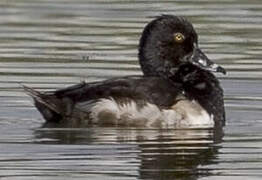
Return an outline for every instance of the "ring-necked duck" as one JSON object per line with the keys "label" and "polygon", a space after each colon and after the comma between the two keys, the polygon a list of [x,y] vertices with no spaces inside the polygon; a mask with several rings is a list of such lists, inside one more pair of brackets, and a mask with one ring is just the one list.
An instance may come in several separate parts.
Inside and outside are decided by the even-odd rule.
{"label": "ring-necked duck", "polygon": [[149,76],[153,75],[167,77],[172,76],[177,69],[181,63],[190,62],[204,69],[212,71],[226,73],[225,69],[211,61],[207,57],[198,47],[198,36],[191,23],[184,18],[171,15],[163,15],[158,17],[152,21],[145,27],[140,40],[139,49],[139,61],[144,75]]}
{"label": "ring-necked duck", "polygon": [[83,83],[67,88],[51,92],[39,92],[27,87],[23,88],[33,97],[36,106],[43,116],[48,122],[71,121],[81,121],[81,124],[103,124],[107,125],[155,127],[165,128],[176,127],[211,127],[215,125],[224,125],[225,118],[223,98],[223,92],[216,77],[208,71],[213,71],[225,73],[224,69],[210,61],[198,47],[197,35],[192,25],[183,18],[170,15],[163,15],[150,22],[145,28],[140,40],[139,51],[139,58],[141,66],[145,76],[132,76],[110,79],[105,81],[89,83]]}

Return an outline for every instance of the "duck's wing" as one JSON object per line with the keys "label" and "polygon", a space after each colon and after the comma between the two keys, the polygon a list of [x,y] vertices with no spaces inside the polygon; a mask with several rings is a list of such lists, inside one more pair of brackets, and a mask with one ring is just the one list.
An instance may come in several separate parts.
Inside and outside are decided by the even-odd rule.
{"label": "duck's wing", "polygon": [[83,82],[79,84],[52,92],[39,92],[31,88],[25,87],[24,88],[28,94],[32,96],[38,109],[47,121],[59,121],[65,117],[69,117],[76,113],[76,108],[80,104],[86,104],[80,109],[92,107],[93,104],[101,99],[108,99],[113,98],[117,102],[122,103],[131,100],[143,105],[143,102],[148,102],[157,106],[163,107],[167,107],[171,106],[174,102],[177,96],[181,93],[182,89],[181,84],[174,84],[169,82],[168,80],[157,77],[130,76],[128,77],[118,78],[114,78],[109,80],[97,82],[87,83]]}

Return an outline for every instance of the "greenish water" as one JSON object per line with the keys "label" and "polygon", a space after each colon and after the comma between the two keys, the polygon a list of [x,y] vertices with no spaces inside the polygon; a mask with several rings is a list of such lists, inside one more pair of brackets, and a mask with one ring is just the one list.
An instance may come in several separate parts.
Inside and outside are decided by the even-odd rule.
{"label": "greenish water", "polygon": [[[257,180],[262,178],[262,70],[261,52],[262,48],[262,2],[257,0],[192,1],[188,0],[178,1],[138,1],[102,0],[95,1],[87,0],[14,0],[10,1],[0,0],[0,158],[0,180],[8,180],[37,179],[41,180],[54,179],[148,179],[223,180],[240,180],[244,179]],[[191,21],[199,34],[200,46],[209,57],[226,68],[228,72],[227,76],[218,75],[225,92],[225,98],[227,117],[227,123],[222,132],[214,132],[210,130],[165,130],[106,128],[70,128],[46,126],[42,117],[34,107],[31,100],[22,90],[20,83],[42,90],[51,90],[68,86],[84,80],[88,82],[118,76],[141,74],[140,68],[137,60],[137,44],[144,26],[155,16],[164,13],[185,16]]]}

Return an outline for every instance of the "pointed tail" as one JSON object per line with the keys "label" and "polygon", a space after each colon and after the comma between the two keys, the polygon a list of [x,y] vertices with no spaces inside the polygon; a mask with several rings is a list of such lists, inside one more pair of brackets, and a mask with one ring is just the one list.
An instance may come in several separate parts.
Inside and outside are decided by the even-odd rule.
{"label": "pointed tail", "polygon": [[61,120],[63,116],[62,114],[61,105],[61,100],[60,100],[52,94],[47,94],[34,90],[34,89],[24,85],[22,85],[22,86],[26,93],[34,99],[35,106],[36,106],[39,111],[47,121],[52,122],[57,122]]}

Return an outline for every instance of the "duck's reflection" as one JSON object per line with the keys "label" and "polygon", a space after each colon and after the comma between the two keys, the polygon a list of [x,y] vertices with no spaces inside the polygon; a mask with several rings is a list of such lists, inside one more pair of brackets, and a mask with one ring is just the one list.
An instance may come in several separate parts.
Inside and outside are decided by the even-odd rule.
{"label": "duck's reflection", "polygon": [[[137,137],[133,138],[134,141],[140,141],[139,146],[141,151],[139,155],[141,159],[140,169],[140,173],[141,179],[157,179],[155,180],[164,179],[198,179],[198,177],[206,176],[210,174],[209,170],[204,166],[206,165],[215,163],[214,159],[215,159],[218,152],[219,147],[219,143],[222,139],[222,131],[221,129],[214,132],[213,130],[189,129],[187,130],[174,130],[160,131],[157,133],[146,134],[144,137],[140,132]],[[123,141],[132,139],[132,137],[126,137],[123,132],[119,140]]]}
{"label": "duck's reflection", "polygon": [[223,133],[222,128],[216,129],[215,131],[211,129],[195,129],[173,130],[154,130],[124,129],[105,127],[96,127],[81,129],[73,128],[75,129],[66,128],[61,125],[59,126],[52,124],[47,124],[35,132],[37,139],[47,143],[55,142],[65,144],[110,144],[114,143],[127,144],[132,144],[137,148],[136,157],[139,161],[139,179],[165,179],[197,179],[200,177],[207,176],[212,173],[206,165],[217,163],[215,160],[218,154],[219,144],[222,139]]}
{"label": "duck's reflection", "polygon": [[140,147],[142,151],[141,154],[142,161],[141,164],[141,178],[145,179],[148,177],[153,177],[153,179],[171,179],[178,178],[195,179],[202,175],[207,175],[210,173],[207,168],[202,168],[206,165],[213,163],[217,153],[218,153],[218,149],[215,145],[212,136],[212,132],[207,130],[185,130],[181,131],[176,131],[173,138],[170,134],[161,136],[156,140],[160,143],[145,144],[141,144]]}

